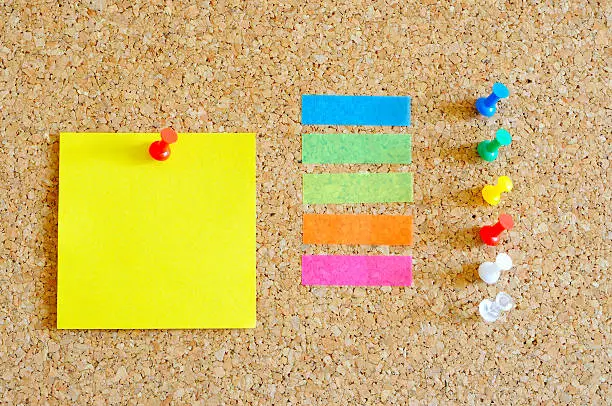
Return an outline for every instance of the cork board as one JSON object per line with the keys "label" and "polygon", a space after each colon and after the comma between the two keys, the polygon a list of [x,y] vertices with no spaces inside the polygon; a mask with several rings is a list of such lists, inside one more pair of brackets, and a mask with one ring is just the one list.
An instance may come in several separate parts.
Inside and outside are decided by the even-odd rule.
{"label": "cork board", "polygon": [[[96,0],[60,5],[35,0],[2,3],[0,55],[0,239],[0,400],[8,404],[412,404],[604,404],[610,397],[610,168],[609,63],[607,4],[583,1],[542,4],[511,3],[474,6],[470,3],[371,1],[322,2],[204,1],[194,5],[178,1],[119,2]],[[257,163],[257,326],[254,330],[178,331],[59,331],[55,329],[58,139],[60,131],[150,132],[168,124],[183,132],[257,132]],[[305,254],[414,255],[414,286],[410,288],[309,288],[300,286],[300,255]],[[415,217],[413,247],[348,247],[302,246],[301,217],[303,212],[411,214]],[[339,171],[414,172],[414,204],[302,206],[301,174]],[[308,93],[411,95],[412,123],[411,128],[301,127],[299,97]],[[413,160],[411,165],[301,165],[300,134],[308,132],[377,132],[413,134]],[[483,246],[477,240],[476,228],[495,219],[501,208],[514,216],[517,224],[498,249]],[[473,99],[486,94],[496,79],[508,85],[512,93],[492,120],[474,116]],[[485,164],[474,154],[475,143],[490,137],[500,125],[510,130],[515,141],[494,163]],[[495,285],[489,287],[477,280],[476,267],[502,250],[509,253],[517,265]],[[484,324],[477,314],[477,304],[501,291],[509,293],[518,305],[496,324]],[[512,177],[515,189],[504,197],[499,209],[482,204],[479,189],[502,174]]]}

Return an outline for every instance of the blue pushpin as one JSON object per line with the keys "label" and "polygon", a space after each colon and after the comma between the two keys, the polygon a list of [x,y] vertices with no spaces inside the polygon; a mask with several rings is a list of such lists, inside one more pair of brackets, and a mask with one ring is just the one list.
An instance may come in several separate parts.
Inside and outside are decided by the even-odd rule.
{"label": "blue pushpin", "polygon": [[481,158],[487,161],[494,161],[498,156],[498,151],[501,146],[505,146],[510,145],[512,139],[510,134],[507,130],[503,129],[499,129],[496,133],[494,140],[486,140],[479,143],[477,147],[477,151]]}
{"label": "blue pushpin", "polygon": [[478,98],[475,105],[479,113],[487,117],[490,117],[494,115],[496,111],[496,103],[501,99],[509,97],[509,91],[506,86],[501,83],[497,82],[493,85],[492,92],[488,97],[484,98],[485,97]]}

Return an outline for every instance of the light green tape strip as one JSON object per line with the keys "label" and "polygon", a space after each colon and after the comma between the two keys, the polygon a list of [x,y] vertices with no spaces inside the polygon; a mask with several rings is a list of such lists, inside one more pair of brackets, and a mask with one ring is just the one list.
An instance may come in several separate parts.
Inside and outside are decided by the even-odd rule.
{"label": "light green tape strip", "polygon": [[412,173],[342,173],[340,174],[303,174],[303,200],[304,204],[363,203],[400,202],[413,202],[413,178]]}
{"label": "light green tape strip", "polygon": [[327,164],[360,163],[374,163],[407,164],[411,163],[411,135],[405,134],[303,134],[302,139],[302,161],[306,164],[314,163]]}

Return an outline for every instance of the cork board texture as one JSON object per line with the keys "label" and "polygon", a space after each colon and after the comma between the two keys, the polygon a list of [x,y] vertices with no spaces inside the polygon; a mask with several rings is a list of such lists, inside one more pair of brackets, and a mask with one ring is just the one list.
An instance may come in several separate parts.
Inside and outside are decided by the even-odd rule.
{"label": "cork board texture", "polygon": [[[62,2],[2,1],[0,25],[0,402],[6,404],[141,404],[145,405],[332,404],[544,404],[605,404],[610,397],[610,168],[609,5],[604,2],[490,2],[479,7],[472,2],[328,1],[123,1],[101,0]],[[60,131],[153,132],[169,124],[181,132],[257,132],[257,327],[251,330],[57,331],[56,324],[58,157]],[[409,288],[301,287],[300,260],[301,254],[414,255],[414,285]],[[346,172],[413,172],[414,204],[302,205],[301,186],[303,173]],[[302,245],[302,213],[358,213],[414,216],[414,242],[411,247]],[[301,94],[411,95],[411,126],[383,128],[300,126]],[[302,165],[301,133],[412,133],[412,164],[403,165]],[[498,248],[486,247],[477,240],[477,227],[493,222],[502,210],[513,215],[516,225]],[[495,323],[485,324],[477,313],[478,302],[503,290],[511,295],[517,306]],[[513,134],[513,142],[494,163],[483,163],[475,153],[475,143],[490,138],[501,125]],[[511,254],[516,266],[491,287],[478,280],[477,266],[502,251]],[[487,95],[496,80],[508,85],[512,96],[500,103],[498,113],[489,120],[474,115],[474,98]],[[512,178],[515,187],[496,208],[483,204],[479,189],[503,174]]]}

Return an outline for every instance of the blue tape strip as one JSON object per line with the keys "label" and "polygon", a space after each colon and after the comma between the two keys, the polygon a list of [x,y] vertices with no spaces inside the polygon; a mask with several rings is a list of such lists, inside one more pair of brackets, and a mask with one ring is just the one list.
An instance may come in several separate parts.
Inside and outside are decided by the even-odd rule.
{"label": "blue tape strip", "polygon": [[332,95],[302,95],[302,124],[307,125],[352,125],[375,126],[410,126],[410,96],[354,96]]}

